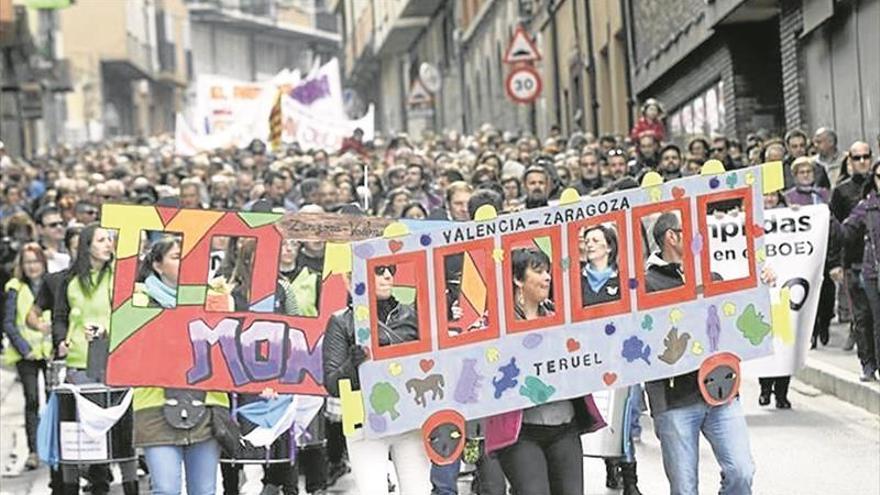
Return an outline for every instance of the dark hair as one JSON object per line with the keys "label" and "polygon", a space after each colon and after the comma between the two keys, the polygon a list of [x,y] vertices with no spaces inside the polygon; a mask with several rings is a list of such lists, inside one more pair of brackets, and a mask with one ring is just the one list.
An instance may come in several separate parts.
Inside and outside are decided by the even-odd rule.
{"label": "dark hair", "polygon": [[464,176],[460,171],[453,168],[446,168],[438,175],[446,177],[447,181],[451,183],[452,182],[464,181]]}
{"label": "dark hair", "polygon": [[592,231],[600,231],[604,236],[606,243],[609,248],[609,264],[616,272],[618,269],[618,242],[616,232],[611,228],[601,224],[596,224],[585,229],[582,236],[585,240],[588,233]]}
{"label": "dark hair", "polygon": [[876,185],[876,181],[874,177],[880,167],[880,160],[873,162],[870,174],[867,179],[864,183],[862,187],[862,198],[866,198],[870,192],[878,193],[878,189]]}
{"label": "dark hair", "polygon": [[408,211],[414,208],[419,209],[427,218],[428,214],[426,209],[418,202],[411,202],[404,207],[401,211],[401,218],[405,218]]}
{"label": "dark hair", "polygon": [[514,280],[523,281],[525,276],[526,270],[529,268],[536,271],[543,269],[549,270],[551,266],[549,257],[542,251],[536,248],[526,248],[524,249],[518,249],[513,251],[512,264],[512,273]]}
{"label": "dark hair", "polygon": [[663,238],[668,230],[674,230],[681,227],[681,223],[678,217],[672,212],[663,212],[657,219],[653,227],[652,232],[653,237],[658,247],[662,250],[663,244]]}
{"label": "dark hair", "polygon": [[54,204],[50,204],[39,208],[33,217],[40,226],[45,226],[43,222],[45,216],[53,214],[61,215],[60,211]]}
{"label": "dark hair", "polygon": [[788,145],[790,140],[795,137],[800,137],[807,141],[808,141],[808,137],[804,131],[798,128],[787,131],[784,137],[784,141],[785,145]]}
{"label": "dark hair", "polygon": [[71,268],[71,275],[79,280],[82,289],[86,296],[91,296],[96,287],[100,284],[105,275],[109,276],[113,262],[113,255],[101,268],[94,286],[91,277],[91,261],[90,248],[95,236],[96,232],[101,226],[97,223],[91,223],[82,229],[76,257]]}
{"label": "dark hair", "polygon": [[[266,187],[271,187],[273,183],[276,179],[280,179],[284,181],[286,180],[280,172],[276,171],[268,171],[264,177],[264,183]],[[184,186],[181,186],[181,190],[182,188]]]}
{"label": "dark hair", "polygon": [[151,275],[157,275],[152,267],[154,263],[163,261],[166,255],[171,251],[173,247],[182,245],[179,236],[168,235],[163,237],[154,243],[144,257],[138,269],[136,280],[138,282],[143,282]]}
{"label": "dark hair", "polygon": [[487,189],[477,189],[468,201],[468,208],[469,216],[473,219],[477,210],[482,206],[486,205],[490,205],[494,207],[496,212],[500,212],[503,207],[503,200],[501,195],[495,191]]}
{"label": "dark hair", "polygon": [[303,180],[300,184],[300,193],[301,197],[305,200],[309,196],[320,188],[321,182],[319,179],[310,177]]}
{"label": "dark hair", "polygon": [[65,232],[64,241],[64,245],[69,253],[73,254],[72,243],[74,238],[80,236],[82,230],[82,226],[78,225],[74,225],[67,228]]}
{"label": "dark hair", "polygon": [[662,156],[666,151],[673,150],[678,154],[678,155],[680,159],[682,155],[681,150],[676,144],[671,143],[662,147],[660,151],[660,155]]}
{"label": "dark hair", "polygon": [[699,137],[695,137],[688,141],[687,148],[689,153],[693,153],[692,149],[694,144],[697,142],[701,142],[708,153],[710,147],[709,142],[705,138],[697,136]]}

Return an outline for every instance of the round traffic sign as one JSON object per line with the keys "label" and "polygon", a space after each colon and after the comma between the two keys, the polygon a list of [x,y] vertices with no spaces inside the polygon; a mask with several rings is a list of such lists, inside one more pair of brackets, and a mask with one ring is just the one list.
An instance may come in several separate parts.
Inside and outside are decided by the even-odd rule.
{"label": "round traffic sign", "polygon": [[525,104],[533,102],[540,94],[542,89],[542,83],[540,75],[537,70],[530,66],[520,66],[514,68],[507,77],[505,83],[505,88],[509,97],[516,102]]}

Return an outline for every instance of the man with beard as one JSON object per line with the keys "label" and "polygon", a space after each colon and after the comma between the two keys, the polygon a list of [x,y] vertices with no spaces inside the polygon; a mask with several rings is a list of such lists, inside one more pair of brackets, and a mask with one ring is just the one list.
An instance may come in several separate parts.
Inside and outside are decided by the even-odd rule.
{"label": "man with beard", "polygon": [[682,177],[681,166],[681,152],[679,147],[674,144],[668,144],[661,149],[660,156],[660,163],[658,171],[663,177],[664,181],[668,181],[681,178]]}
{"label": "man with beard", "polygon": [[527,209],[539,208],[548,205],[550,180],[549,173],[545,168],[538,165],[532,165],[526,169],[523,175],[523,184],[526,191],[525,205]]}
{"label": "man with beard", "polygon": [[599,158],[595,151],[588,149],[583,152],[580,156],[579,163],[581,174],[581,178],[579,182],[574,185],[577,190],[581,195],[589,194],[593,191],[603,186],[603,181],[600,172]]}

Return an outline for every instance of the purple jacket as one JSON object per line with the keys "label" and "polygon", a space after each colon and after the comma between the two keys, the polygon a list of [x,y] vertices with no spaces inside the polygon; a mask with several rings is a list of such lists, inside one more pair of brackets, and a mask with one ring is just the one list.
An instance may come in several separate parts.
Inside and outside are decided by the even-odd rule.
{"label": "purple jacket", "polygon": [[806,187],[796,186],[785,192],[784,196],[788,205],[798,205],[803,206],[817,204],[828,204],[830,195],[828,189],[820,187]]}
{"label": "purple jacket", "polygon": [[867,279],[878,279],[878,271],[877,273],[880,252],[874,250],[880,248],[880,199],[875,192],[871,192],[866,198],[861,200],[853,209],[842,225],[844,230],[845,242],[844,249],[848,250],[863,247],[862,270],[862,276]]}
{"label": "purple jacket", "polygon": [[[523,410],[516,410],[487,418],[485,426],[485,449],[487,453],[502,449],[517,442],[522,424]],[[585,395],[582,403],[576,399],[571,399],[575,407],[575,420],[579,425],[581,433],[590,433],[605,427],[606,423],[597,408],[591,395]],[[583,403],[583,407],[578,406]]]}

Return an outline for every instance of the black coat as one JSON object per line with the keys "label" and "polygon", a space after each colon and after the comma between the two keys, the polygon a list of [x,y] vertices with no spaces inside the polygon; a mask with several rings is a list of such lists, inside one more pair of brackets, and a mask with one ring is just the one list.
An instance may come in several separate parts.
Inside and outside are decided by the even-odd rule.
{"label": "black coat", "polygon": [[[619,300],[621,296],[619,274],[608,279],[604,285],[600,288],[598,292],[593,291],[586,277],[581,274],[582,306],[588,306],[610,302]],[[583,274],[583,266],[582,271]]]}
{"label": "black coat", "polygon": [[[348,307],[333,314],[328,322],[324,337],[322,348],[324,379],[324,385],[331,396],[339,397],[338,379],[350,379],[354,390],[361,390],[356,365],[352,360],[351,349],[356,343],[352,308]],[[392,298],[385,302],[379,301],[378,318],[379,346],[398,344],[417,340],[419,336],[417,315],[414,306],[402,304]]]}
{"label": "black coat", "polygon": [[[842,223],[847,219],[854,208],[862,198],[862,188],[866,177],[858,175],[854,175],[844,180],[833,190],[829,204],[830,211],[833,216],[838,222]],[[856,243],[845,247],[841,262],[843,267],[848,268],[852,266],[860,266],[863,258],[864,247],[864,243]]]}

